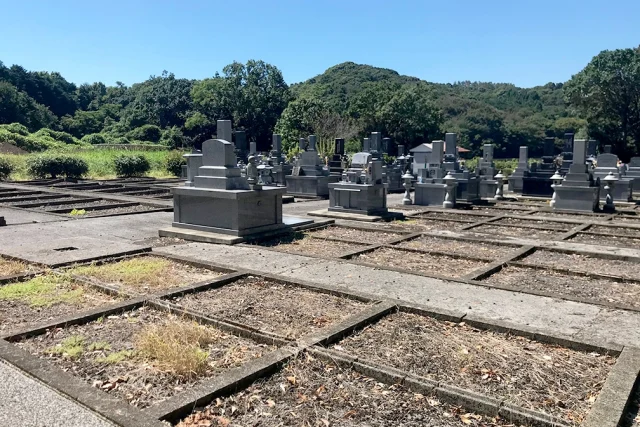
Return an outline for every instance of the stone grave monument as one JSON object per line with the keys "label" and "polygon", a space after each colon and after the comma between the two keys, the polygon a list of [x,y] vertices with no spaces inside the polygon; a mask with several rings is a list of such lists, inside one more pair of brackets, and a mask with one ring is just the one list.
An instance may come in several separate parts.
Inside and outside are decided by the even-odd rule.
{"label": "stone grave monument", "polygon": [[329,191],[328,185],[330,181],[329,173],[329,169],[325,167],[316,150],[316,135],[309,135],[308,141],[303,138],[300,139],[299,146],[300,152],[296,158],[291,175],[286,178],[287,194],[299,197],[329,197]]}
{"label": "stone grave monument", "polygon": [[605,184],[603,180],[610,172],[619,180],[616,181],[612,191],[612,196],[615,201],[627,202],[632,200],[633,185],[634,179],[627,177],[623,177],[618,168],[618,157],[614,154],[611,153],[611,146],[605,146],[605,153],[598,155],[596,160],[597,166],[593,171],[594,177],[596,178],[600,178],[601,187],[600,196],[600,201],[605,201],[606,193],[603,188]]}
{"label": "stone grave monument", "polygon": [[341,177],[344,170],[345,154],[345,140],[342,138],[335,138],[334,152],[329,162],[330,176],[335,176],[339,178]]}
{"label": "stone grave monument", "polygon": [[[190,240],[197,240],[218,243],[232,243],[271,233],[288,232],[292,225],[301,225],[309,222],[295,218],[283,223],[282,208],[282,197],[286,190],[282,188],[263,186],[255,162],[254,156],[250,156],[247,166],[247,177],[242,177],[238,168],[234,145],[228,140],[218,138],[205,141],[202,146],[202,165],[197,170],[190,186],[172,188],[174,199],[174,220],[171,228],[160,230],[160,236],[178,237]],[[231,139],[231,123],[225,123],[218,123],[218,136]]]}
{"label": "stone grave monument", "polygon": [[600,180],[594,177],[586,162],[586,157],[587,145],[585,140],[573,140],[572,163],[567,174],[562,181],[560,185],[555,185],[555,199],[554,210],[566,210],[590,212],[599,210]]}
{"label": "stone grave monument", "polygon": [[522,188],[522,195],[526,196],[549,197],[553,195],[553,190],[551,186],[553,182],[552,178],[558,166],[554,162],[555,158],[554,154],[555,144],[555,138],[545,138],[543,150],[542,163],[535,162],[530,166],[529,173],[524,175],[522,179],[523,183]]}
{"label": "stone grave monument", "polygon": [[[564,136],[563,152],[561,154],[562,160],[561,173],[564,174],[568,171],[570,167],[573,162],[573,156],[574,134],[572,133],[565,133]],[[585,160],[586,162],[586,155]]]}
{"label": "stone grave monument", "polygon": [[479,182],[479,189],[480,197],[493,199],[495,197],[498,186],[504,184],[498,182],[494,177],[496,176],[496,172],[493,161],[494,148],[493,144],[483,144],[483,156],[479,163],[476,171]]}
{"label": "stone grave monument", "polygon": [[266,164],[272,168],[271,171],[275,183],[279,186],[286,186],[286,177],[292,174],[293,166],[287,162],[285,157],[282,154],[282,139],[280,134],[272,134],[272,148],[266,161]]}
{"label": "stone grave monument", "polygon": [[634,182],[633,187],[640,190],[640,157],[632,157],[629,162],[624,168],[624,177],[628,179],[632,179]]}
{"label": "stone grave monument", "polygon": [[[387,186],[387,193],[393,193],[404,192],[402,176],[404,172],[402,165],[398,162],[397,158],[393,161],[388,163],[384,160],[383,165],[383,181]],[[393,143],[390,138],[382,138],[382,152],[390,157],[398,154]]]}
{"label": "stone grave monument", "polygon": [[445,151],[442,164],[443,169],[446,173],[450,173],[452,177],[456,179],[456,200],[459,202],[465,202],[472,203],[480,200],[479,187],[479,179],[474,175],[470,174],[466,168],[460,167],[457,154],[457,134],[453,133],[445,133]]}
{"label": "stone grave monument", "polygon": [[249,148],[246,137],[246,131],[235,131],[234,133],[236,153],[237,157],[241,160],[246,163],[248,156],[249,152]]}
{"label": "stone grave monument", "polygon": [[[445,141],[439,140],[432,142],[432,151],[427,153],[426,168],[420,169],[420,173],[418,181],[414,184],[415,194],[414,205],[431,206],[443,206],[447,195],[448,187],[444,180],[447,175],[442,162],[444,155],[444,149]],[[450,197],[449,201],[455,205],[455,192]],[[450,175],[449,183],[456,180]],[[449,188],[453,191],[453,186]]]}
{"label": "stone grave monument", "polygon": [[522,193],[523,183],[523,178],[528,175],[529,171],[528,158],[528,147],[524,146],[519,146],[519,154],[518,165],[514,171],[508,179],[508,190],[517,193]]}

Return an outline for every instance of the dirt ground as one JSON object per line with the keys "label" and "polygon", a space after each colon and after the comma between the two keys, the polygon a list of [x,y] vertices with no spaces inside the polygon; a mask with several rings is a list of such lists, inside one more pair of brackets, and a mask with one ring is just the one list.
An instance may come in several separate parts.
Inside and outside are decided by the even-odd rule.
{"label": "dirt ground", "polygon": [[442,219],[438,219],[432,218],[433,219],[421,218],[410,218],[404,221],[399,221],[395,222],[403,231],[416,232],[420,232],[438,230],[459,231],[463,228],[473,223],[471,222],[451,221]]}
{"label": "dirt ground", "polygon": [[190,294],[172,299],[177,305],[212,316],[239,323],[288,338],[296,338],[342,320],[366,308],[367,304],[355,300],[319,293],[293,286],[286,285],[256,277],[249,277],[216,289]]}
{"label": "dirt ground", "polygon": [[427,236],[423,236],[407,241],[403,241],[395,246],[415,249],[441,251],[459,255],[467,255],[481,258],[485,258],[492,261],[502,257],[517,249],[516,247],[495,245],[487,243],[477,242],[472,242],[450,239]]}
{"label": "dirt ground", "polygon": [[463,408],[443,403],[434,396],[414,393],[399,385],[387,385],[349,369],[340,367],[315,359],[307,353],[283,367],[281,371],[269,378],[257,381],[247,389],[228,397],[220,398],[205,408],[198,410],[178,424],[178,427],[203,427],[220,426],[235,427],[260,426],[265,427],[298,426],[323,427],[334,426],[354,427],[359,426],[382,427],[398,426],[409,427],[463,427],[515,426],[501,419],[478,415],[467,411]]}
{"label": "dirt ground", "polygon": [[479,206],[473,206],[473,212],[483,213],[489,215],[493,216],[506,215],[526,215],[530,212],[535,209],[534,207],[510,208],[490,208]]}
{"label": "dirt ground", "polygon": [[483,282],[499,285],[505,285],[517,288],[524,291],[542,291],[551,293],[555,295],[573,298],[586,298],[604,303],[613,303],[640,308],[640,284],[627,282],[592,278],[545,270],[509,266],[483,280]]}
{"label": "dirt ground", "polygon": [[594,232],[610,234],[617,234],[632,237],[636,237],[640,238],[640,229],[630,228],[611,227],[594,225],[587,230],[590,232]]}
{"label": "dirt ground", "polygon": [[573,270],[597,273],[629,278],[640,278],[640,263],[635,262],[602,258],[579,254],[573,254],[541,250],[535,252],[519,261],[521,262],[534,265],[538,265],[561,268],[567,268]]}
{"label": "dirt ground", "polygon": [[570,213],[566,213],[549,211],[539,211],[531,215],[535,216],[539,216],[553,218],[573,219],[577,220],[586,221],[594,221],[592,220],[602,221],[606,220],[607,216],[605,215],[600,216],[580,215]]}
{"label": "dirt ground", "polygon": [[547,240],[559,237],[564,231],[540,230],[531,228],[509,227],[494,225],[482,225],[468,230],[469,232],[495,235],[499,235],[523,238],[528,239],[536,239]]}
{"label": "dirt ground", "polygon": [[128,213],[141,212],[152,210],[157,208],[151,206],[139,205],[133,205],[135,206],[124,207],[120,207],[109,209],[98,210],[88,211],[83,215],[78,217],[91,217],[108,215]]}
{"label": "dirt ground", "polygon": [[534,226],[538,227],[551,228],[566,231],[571,228],[576,226],[575,225],[557,222],[551,221],[522,219],[516,218],[504,218],[499,220],[492,223],[492,224],[501,225],[505,224],[517,226]]}
{"label": "dirt ground", "polygon": [[[66,197],[62,196],[62,197],[54,199],[37,199],[26,201],[22,201],[14,202],[9,199],[2,201],[3,205],[4,204],[29,205],[35,203],[55,203],[65,201],[79,201],[78,198],[79,197],[71,196]],[[48,207],[49,208],[54,209],[57,207],[64,208],[64,205],[49,204],[45,206],[39,206],[30,208],[30,209],[41,208],[43,209]],[[23,195],[19,197],[24,197]]]}
{"label": "dirt ground", "polygon": [[145,294],[160,290],[189,285],[221,276],[223,273],[197,267],[160,257],[149,256],[127,258],[119,261],[76,267],[70,270],[69,273],[84,277],[138,294]]}
{"label": "dirt ground", "polygon": [[428,274],[434,274],[449,277],[458,277],[463,276],[472,271],[487,265],[485,262],[445,256],[427,254],[405,251],[389,248],[380,248],[370,252],[364,253],[352,258],[353,260],[378,265],[401,268],[410,271],[416,271]]}
{"label": "dirt ground", "polygon": [[344,227],[330,227],[308,233],[316,237],[322,237],[348,240],[354,242],[370,244],[375,244],[382,243],[402,237],[402,234],[387,232],[377,232]]}
{"label": "dirt ground", "polygon": [[108,205],[120,203],[119,202],[110,200],[103,200],[88,202],[82,202],[81,200],[76,203],[64,204],[66,205],[46,206],[35,207],[32,209],[51,211],[49,210],[72,209],[79,209],[87,207],[91,207]]}
{"label": "dirt ground", "polygon": [[28,154],[28,152],[12,144],[0,142],[0,154]]}
{"label": "dirt ground", "polygon": [[39,268],[32,265],[24,262],[11,260],[0,257],[0,278],[5,277],[17,275],[37,271]]}
{"label": "dirt ground", "polygon": [[425,219],[440,219],[459,220],[463,220],[471,223],[480,221],[488,219],[494,216],[489,214],[485,215],[473,215],[476,213],[472,211],[457,210],[453,210],[449,212],[429,212],[419,215],[420,218]]}
{"label": "dirt ground", "polygon": [[610,246],[617,247],[636,248],[640,247],[640,238],[624,237],[610,236],[592,235],[584,233],[578,233],[569,239],[570,242],[575,243],[581,243],[599,246]]}
{"label": "dirt ground", "polygon": [[258,245],[273,248],[288,253],[310,255],[316,255],[324,257],[338,257],[346,252],[353,251],[367,246],[350,243],[328,240],[321,238],[314,238],[305,233],[295,233],[295,234],[268,240],[268,241],[259,242]]}
{"label": "dirt ground", "polygon": [[[40,292],[36,298],[29,298],[26,288],[20,289],[16,287],[12,297],[8,298],[0,296],[0,335],[12,333],[22,329],[69,316],[84,311],[116,303],[119,299],[101,293],[83,285],[71,281],[58,284],[46,293]],[[9,291],[15,286],[30,286],[28,281],[21,284],[11,285],[5,285],[4,291]]]}
{"label": "dirt ground", "polygon": [[515,336],[480,330],[463,323],[450,323],[412,314],[399,313],[386,317],[375,324],[333,346],[333,350],[342,351],[379,364],[390,366],[428,378],[501,399],[526,408],[551,414],[572,425],[580,425],[600,391],[612,366],[616,362],[614,357],[592,353],[584,353]]}
{"label": "dirt ground", "polygon": [[[161,325],[165,322],[176,321],[193,324],[193,322],[182,321],[171,315],[146,308],[142,308],[119,315],[113,315],[82,325],[76,325],[52,331],[16,344],[31,353],[49,361],[98,388],[116,396],[139,408],[145,408],[159,403],[224,371],[271,351],[270,347],[258,344],[246,339],[227,334],[209,326],[203,327],[216,335],[216,341],[202,348],[200,355],[206,357],[207,365],[205,373],[193,378],[178,375],[162,366],[154,359],[142,355],[139,351],[137,338],[141,332],[151,325]],[[63,354],[56,353],[56,349],[69,344],[69,339],[76,345]]]}

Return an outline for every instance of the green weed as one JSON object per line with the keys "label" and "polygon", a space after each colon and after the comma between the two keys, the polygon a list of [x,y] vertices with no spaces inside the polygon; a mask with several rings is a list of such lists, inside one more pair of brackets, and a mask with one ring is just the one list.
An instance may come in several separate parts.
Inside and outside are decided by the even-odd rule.
{"label": "green weed", "polygon": [[50,274],[36,277],[28,281],[9,284],[0,288],[0,300],[23,301],[34,307],[47,307],[61,303],[66,303],[70,304],[79,303],[82,299],[84,294],[82,288],[74,284],[73,280],[67,275],[61,276],[59,275]]}

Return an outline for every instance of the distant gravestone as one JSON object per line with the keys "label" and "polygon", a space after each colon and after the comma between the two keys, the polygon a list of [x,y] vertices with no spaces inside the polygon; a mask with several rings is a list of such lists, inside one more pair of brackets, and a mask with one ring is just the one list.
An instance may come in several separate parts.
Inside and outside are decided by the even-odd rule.
{"label": "distant gravestone", "polygon": [[445,136],[445,154],[448,155],[456,156],[457,158],[457,134],[453,133],[446,133]]}
{"label": "distant gravestone", "polygon": [[493,162],[494,154],[494,148],[493,144],[484,144],[483,147],[483,161],[486,162]]}
{"label": "distant gravestone", "polygon": [[272,151],[276,153],[281,153],[282,141],[281,135],[277,134],[273,134],[272,137]]}
{"label": "distant gravestone", "polygon": [[604,148],[604,153],[608,153],[606,154],[612,153],[612,146],[610,145],[605,145]]}
{"label": "distant gravestone", "polygon": [[308,139],[309,143],[308,150],[311,151],[317,151],[317,137],[314,135],[309,135]]}
{"label": "distant gravestone", "polygon": [[382,134],[379,132],[373,132],[371,133],[370,142],[370,149],[371,151],[380,152],[381,150],[382,138]]}
{"label": "distant gravestone", "polygon": [[392,151],[393,145],[390,138],[386,137],[382,139],[382,148],[383,152],[390,156],[394,154]]}
{"label": "distant gravestone", "polygon": [[249,145],[250,145],[250,150],[249,148],[250,155],[255,155],[257,151],[257,145],[256,141],[251,141]]}
{"label": "distant gravestone", "polygon": [[220,139],[211,139],[203,142],[203,165],[207,166],[231,168],[236,167],[237,160],[234,151],[234,147],[232,143],[228,141]]}
{"label": "distant gravestone", "polygon": [[605,154],[600,154],[597,158],[597,165],[598,169],[603,168],[617,168],[618,158],[615,154],[607,153],[603,153]]}
{"label": "distant gravestone", "polygon": [[235,148],[241,151],[247,151],[249,147],[248,146],[247,144],[246,133],[245,131],[236,131],[235,134]]}
{"label": "distant gravestone", "polygon": [[433,165],[439,165],[443,162],[444,150],[445,141],[440,140],[432,141],[432,152],[427,154],[427,160],[428,164]]}
{"label": "distant gravestone", "polygon": [[543,157],[552,157],[554,156],[555,146],[555,138],[551,137],[548,137],[544,139],[543,152]]}
{"label": "distant gravestone", "polygon": [[631,157],[631,158],[628,165],[630,167],[636,167],[640,168],[640,157]]}
{"label": "distant gravestone", "polygon": [[404,156],[405,154],[405,146],[403,145],[398,145],[397,150],[397,155],[400,156]]}
{"label": "distant gravestone", "polygon": [[370,139],[368,138],[364,138],[363,143],[363,152],[370,152],[371,150]]}
{"label": "distant gravestone", "polygon": [[232,128],[230,120],[217,120],[217,138],[225,141],[232,142]]}
{"label": "distant gravestone", "polygon": [[336,138],[335,141],[334,154],[342,156],[345,152],[345,140],[342,138]]}
{"label": "distant gravestone", "polygon": [[300,151],[305,151],[307,147],[307,142],[305,138],[299,138],[299,142],[298,147]]}

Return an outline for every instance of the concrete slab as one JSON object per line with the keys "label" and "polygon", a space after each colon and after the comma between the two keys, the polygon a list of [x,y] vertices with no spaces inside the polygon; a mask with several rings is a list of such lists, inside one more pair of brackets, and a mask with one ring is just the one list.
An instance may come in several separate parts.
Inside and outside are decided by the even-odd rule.
{"label": "concrete slab", "polygon": [[4,217],[7,226],[23,224],[43,223],[48,222],[67,221],[70,219],[59,216],[43,213],[27,211],[22,209],[18,209],[7,207],[0,207],[0,217]]}
{"label": "concrete slab", "polygon": [[58,427],[115,427],[115,425],[105,420],[100,416],[77,404],[41,383],[27,376],[13,367],[0,361],[0,410],[0,426],[35,426]]}
{"label": "concrete slab", "polygon": [[321,210],[307,212],[307,215],[345,220],[357,221],[372,222],[388,221],[405,218],[403,212],[396,212],[390,211],[385,215],[367,215],[350,213],[331,211],[327,209],[323,209]]}

